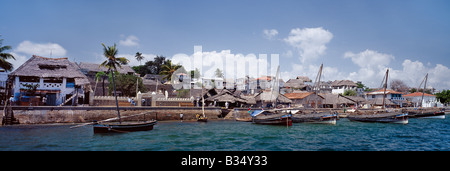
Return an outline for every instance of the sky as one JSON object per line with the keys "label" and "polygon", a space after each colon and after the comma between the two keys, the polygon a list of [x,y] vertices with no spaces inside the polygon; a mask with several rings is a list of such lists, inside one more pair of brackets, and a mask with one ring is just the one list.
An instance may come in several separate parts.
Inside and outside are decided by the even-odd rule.
{"label": "sky", "polygon": [[[195,46],[200,47],[203,64],[202,72],[204,76],[212,76],[214,70],[218,67],[225,71],[226,76],[252,75],[258,65],[266,68],[265,73],[271,75],[276,69],[271,64],[279,64],[281,78],[286,81],[299,76],[307,76],[314,80],[321,64],[324,65],[322,80],[344,80],[360,81],[367,86],[374,88],[380,87],[386,69],[390,69],[390,79],[400,79],[408,85],[416,88],[429,72],[428,85],[439,90],[450,88],[450,1],[444,0],[261,0],[85,0],[2,0],[1,7],[0,38],[4,39],[3,44],[13,46],[11,52],[17,59],[11,62],[17,68],[33,55],[48,57],[68,57],[70,61],[100,63],[105,60],[102,53],[102,42],[111,47],[116,42],[120,56],[128,57],[132,66],[140,64],[134,58],[136,52],[141,52],[145,58],[143,62],[152,60],[155,55],[161,55],[180,63],[192,60],[189,69],[195,68]],[[236,63],[230,70],[226,64],[228,57],[232,57]],[[240,61],[248,61],[247,65]],[[271,60],[278,59],[278,63]]]}

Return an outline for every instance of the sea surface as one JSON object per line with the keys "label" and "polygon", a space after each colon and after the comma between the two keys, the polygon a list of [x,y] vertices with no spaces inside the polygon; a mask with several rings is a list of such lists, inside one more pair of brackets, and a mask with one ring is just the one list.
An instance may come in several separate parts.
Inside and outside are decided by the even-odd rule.
{"label": "sea surface", "polygon": [[0,126],[0,151],[20,151],[24,150],[31,151],[87,151],[103,151],[107,150],[132,151],[214,151],[218,150],[223,151],[231,150],[236,151],[331,151],[450,151],[450,123],[449,114],[445,119],[409,119],[409,124],[403,125],[399,124],[371,123],[352,122],[344,118],[340,119],[336,125],[308,124],[293,123],[292,127],[263,125],[258,125],[247,122],[226,121],[224,120],[203,122],[184,122],[174,121],[158,122],[152,131],[106,134],[94,134],[92,126],[86,126],[70,130],[70,125],[24,125]]}

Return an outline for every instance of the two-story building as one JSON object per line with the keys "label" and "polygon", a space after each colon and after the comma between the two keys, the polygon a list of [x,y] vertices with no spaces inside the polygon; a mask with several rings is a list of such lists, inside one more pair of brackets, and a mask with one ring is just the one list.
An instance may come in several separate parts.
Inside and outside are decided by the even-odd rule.
{"label": "two-story building", "polygon": [[356,85],[353,81],[347,80],[336,80],[331,84],[332,90],[332,94],[345,94],[343,93],[347,90],[351,90],[355,91],[357,87],[357,83]]}
{"label": "two-story building", "polygon": [[87,98],[89,97],[88,93],[89,81],[85,75],[81,72],[76,64],[68,60],[68,58],[48,58],[34,55],[14,71],[9,74],[9,79],[13,82],[12,87],[12,94],[14,98],[14,103],[18,105],[59,105],[67,101],[65,99],[72,99],[71,104],[79,104],[84,103],[89,104]]}
{"label": "two-story building", "polygon": [[384,94],[384,89],[379,89],[381,90],[374,91],[366,94],[366,99],[368,104],[380,106],[380,105],[382,105],[383,94],[385,97],[385,105],[393,107],[395,106],[398,107],[402,107],[404,103],[405,105],[407,102],[403,96],[402,97],[403,93],[392,90],[387,89],[385,93]]}

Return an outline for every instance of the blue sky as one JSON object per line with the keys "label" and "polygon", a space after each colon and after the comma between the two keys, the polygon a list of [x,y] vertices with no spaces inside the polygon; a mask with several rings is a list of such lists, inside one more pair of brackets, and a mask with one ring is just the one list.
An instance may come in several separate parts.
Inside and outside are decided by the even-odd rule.
{"label": "blue sky", "polygon": [[[280,68],[283,79],[294,78],[298,75],[305,75],[314,79],[320,63],[324,63],[324,80],[347,79],[360,81],[372,87],[378,87],[386,68],[391,68],[391,78],[404,80],[409,86],[416,87],[427,72],[430,73],[429,85],[439,89],[450,89],[450,47],[450,0],[388,0],[384,1],[348,0],[271,1],[267,0],[189,0],[140,1],[130,0],[3,0],[0,9],[3,17],[0,26],[0,34],[4,40],[3,45],[12,45],[12,53],[19,59],[13,62],[16,68],[33,54],[45,56],[60,57],[68,57],[73,61],[99,62],[103,60],[101,42],[110,45],[117,43],[121,55],[132,58],[137,51],[144,53],[146,60],[151,60],[154,55],[163,55],[170,58],[179,53],[193,55],[194,45],[201,45],[203,52],[219,55],[228,53],[235,54],[280,54]],[[138,64],[133,58],[130,64]]]}

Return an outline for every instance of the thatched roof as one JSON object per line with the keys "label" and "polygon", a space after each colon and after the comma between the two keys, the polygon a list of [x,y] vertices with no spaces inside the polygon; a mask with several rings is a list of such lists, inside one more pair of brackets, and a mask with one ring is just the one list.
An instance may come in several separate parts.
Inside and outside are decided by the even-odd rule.
{"label": "thatched roof", "polygon": [[[99,72],[101,71],[106,72],[108,69],[105,67],[100,67],[100,64],[90,63],[85,62],[81,62],[77,65],[81,68],[82,72],[86,73],[91,72]],[[135,73],[135,72],[130,66],[126,65],[122,65],[122,68],[118,67],[117,66],[117,71],[120,73],[124,74]]]}
{"label": "thatched roof", "polygon": [[[226,89],[219,90],[217,89],[213,89],[218,93],[216,94],[211,96],[204,100],[209,101],[226,102],[232,103],[239,102],[244,103],[247,101],[244,99],[240,98],[240,97],[233,94],[233,93]],[[210,92],[209,90],[208,92]]]}
{"label": "thatched roof", "polygon": [[342,86],[357,87],[357,84],[350,80],[335,80],[333,83],[332,81],[332,85],[333,87]]}
{"label": "thatched roof", "polygon": [[257,104],[256,101],[255,96],[251,95],[245,95],[241,94],[240,97],[240,98],[244,99],[247,104]]}
{"label": "thatched roof", "polygon": [[285,84],[284,82],[284,87],[289,88],[300,89],[302,89],[308,86],[306,85],[305,85],[303,80],[301,79],[289,79]]}
{"label": "thatched roof", "polygon": [[326,104],[354,104],[355,102],[344,97],[344,96],[337,94],[338,95],[334,94],[324,94],[320,96],[324,97],[324,101],[321,103]]}
{"label": "thatched roof", "polygon": [[356,96],[342,96],[356,103],[362,103],[366,102],[366,99],[362,97]]}
{"label": "thatched roof", "polygon": [[264,91],[255,96],[255,100],[257,101],[270,102],[275,102],[276,99],[277,101],[283,103],[292,103],[292,100],[291,100],[285,96],[281,94],[280,93],[277,100],[277,95],[273,95],[271,91]]}
{"label": "thatched roof", "polygon": [[39,77],[50,78],[48,77],[57,78],[75,78],[75,85],[80,85],[89,84],[89,81],[85,75],[81,72],[79,68],[76,64],[69,61],[68,58],[50,58],[33,55],[32,57],[14,71],[8,75],[13,76],[26,76]]}
{"label": "thatched roof", "polygon": [[[283,95],[290,99],[304,99],[304,98],[316,93],[313,92],[306,92],[302,93],[287,93]],[[318,96],[323,99],[323,97],[319,95]]]}

